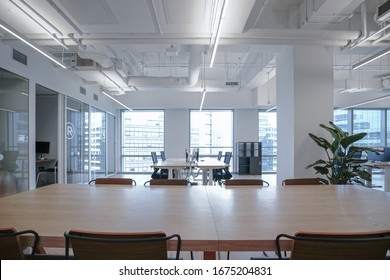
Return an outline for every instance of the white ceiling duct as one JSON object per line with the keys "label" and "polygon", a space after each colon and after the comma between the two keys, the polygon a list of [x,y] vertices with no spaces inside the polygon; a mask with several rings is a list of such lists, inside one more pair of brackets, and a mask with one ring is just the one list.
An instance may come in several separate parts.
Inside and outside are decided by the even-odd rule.
{"label": "white ceiling duct", "polygon": [[195,45],[191,47],[189,63],[188,77],[166,77],[144,76],[134,76],[130,77],[128,81],[128,85],[136,87],[192,87],[198,82],[202,63],[202,56],[204,47],[200,45]]}
{"label": "white ceiling duct", "polygon": [[114,62],[112,58],[108,56],[105,52],[99,51],[94,49],[89,46],[88,45],[85,49],[81,48],[78,50],[78,54],[81,58],[86,59],[90,59],[97,62],[101,67],[106,68],[110,68],[114,66]]}

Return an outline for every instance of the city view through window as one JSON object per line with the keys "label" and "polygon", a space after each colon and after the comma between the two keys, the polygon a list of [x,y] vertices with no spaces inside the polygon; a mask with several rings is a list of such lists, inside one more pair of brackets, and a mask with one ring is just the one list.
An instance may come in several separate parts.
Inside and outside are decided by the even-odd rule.
{"label": "city view through window", "polygon": [[[150,172],[150,166],[151,160],[150,155],[151,151],[164,151],[164,110],[140,111],[129,112],[125,110],[122,114],[122,131],[121,162],[122,172]],[[233,110],[191,110],[190,115],[190,149],[199,148],[200,157],[212,157],[217,156],[218,152],[234,151],[233,134]],[[390,114],[388,109],[350,109],[348,110],[334,110],[334,121],[340,128],[353,134],[363,132],[368,133],[366,137],[357,144],[364,146],[377,147],[389,146],[390,140]],[[259,140],[262,144],[262,171],[266,173],[273,173],[277,171],[277,112],[259,112]]]}
{"label": "city view through window", "polygon": [[226,151],[233,152],[233,110],[226,110],[204,111],[192,110],[190,114],[190,142],[191,148],[199,148],[200,157],[216,157],[219,151],[223,151],[223,155]]}

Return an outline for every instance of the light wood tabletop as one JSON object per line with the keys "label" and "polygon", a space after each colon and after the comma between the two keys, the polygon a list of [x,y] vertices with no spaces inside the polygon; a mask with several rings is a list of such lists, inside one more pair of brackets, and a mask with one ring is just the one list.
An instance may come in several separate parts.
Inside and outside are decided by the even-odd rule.
{"label": "light wood tabletop", "polygon": [[163,231],[168,234],[179,233],[183,240],[182,245],[183,250],[218,251],[218,240],[207,197],[204,187],[190,188],[152,188],[141,186],[134,187],[124,186],[109,186],[103,185],[95,186],[76,184],[63,185],[59,184],[43,187],[35,190],[6,197],[0,199],[0,227],[10,226],[19,229],[31,228],[37,231],[42,237],[41,244],[45,247],[64,247],[63,233],[72,229],[79,229],[97,231],[108,231],[112,232],[121,231],[135,232],[154,231]]}
{"label": "light wood tabletop", "polygon": [[[161,187],[155,188],[140,186],[131,187],[125,186],[102,186],[56,184],[34,190],[0,198],[0,227],[15,227],[19,229],[35,229],[42,237],[42,245],[49,247],[64,247],[63,233],[71,229],[78,229],[102,231],[164,231],[168,234],[177,233],[181,235],[183,242],[183,250],[211,252],[222,251],[263,251],[275,249],[274,240],[277,234],[284,233],[293,234],[299,230],[322,231],[366,231],[390,229],[390,197],[389,193],[358,186],[319,186],[239,187],[226,189],[218,186],[198,186],[178,188]],[[215,257],[215,253],[209,253],[208,257]]]}
{"label": "light wood tabletop", "polygon": [[243,187],[221,189],[209,188],[208,193],[211,209],[219,240],[219,250],[224,251],[232,251],[275,250],[274,240],[278,233],[284,233],[293,234],[298,231],[356,231],[390,230],[390,195],[385,192],[358,186],[347,185],[343,186],[337,186],[307,185],[309,186],[251,187]]}

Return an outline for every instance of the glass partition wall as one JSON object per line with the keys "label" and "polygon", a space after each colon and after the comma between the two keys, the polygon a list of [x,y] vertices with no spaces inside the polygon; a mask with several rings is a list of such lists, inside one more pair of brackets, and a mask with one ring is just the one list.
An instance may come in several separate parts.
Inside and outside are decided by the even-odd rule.
{"label": "glass partition wall", "polygon": [[107,128],[106,121],[106,113],[96,108],[92,107],[91,110],[90,133],[90,151],[91,161],[90,159],[91,167],[91,179],[95,179],[106,175],[106,132]]}
{"label": "glass partition wall", "polygon": [[28,131],[29,127],[28,108],[28,102],[29,84],[28,80],[0,68],[0,196],[4,196],[28,190],[28,174],[29,170],[28,165]]}

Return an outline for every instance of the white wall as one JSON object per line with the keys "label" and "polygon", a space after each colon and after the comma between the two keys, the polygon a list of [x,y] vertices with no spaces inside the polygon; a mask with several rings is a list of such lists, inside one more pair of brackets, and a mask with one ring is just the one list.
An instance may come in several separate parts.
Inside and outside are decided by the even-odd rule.
{"label": "white wall", "polygon": [[[29,79],[30,84],[38,84],[57,92],[74,98],[82,102],[86,103],[108,112],[115,114],[117,106],[116,103],[102,94],[97,86],[89,85],[85,84],[81,78],[69,70],[63,69],[58,66],[53,66],[55,64],[29,47],[19,46],[14,46],[14,49],[28,56],[27,57],[27,66],[12,59],[12,49],[11,47],[0,42],[0,67],[23,77]],[[80,94],[80,85],[88,90],[86,95]],[[99,97],[99,101],[95,101],[93,98],[93,94],[97,94]]]}
{"label": "white wall", "polygon": [[[116,97],[118,100],[133,109],[181,109],[185,108],[192,109],[199,109],[202,97],[202,92],[187,92],[170,89],[161,89],[161,90],[150,92],[132,92],[128,94]],[[207,92],[204,103],[203,109],[220,109],[243,108],[257,108],[257,91],[248,91],[242,90],[238,92],[237,90],[228,90],[225,92]]]}
{"label": "white wall", "polygon": [[259,141],[258,117],[258,109],[235,109],[234,112],[234,139],[235,143],[238,142],[255,142]]}
{"label": "white wall", "polygon": [[189,131],[190,119],[190,113],[188,109],[165,109],[165,149],[166,157],[177,158],[183,158],[185,155],[185,149],[189,148],[190,142],[190,135]]}

